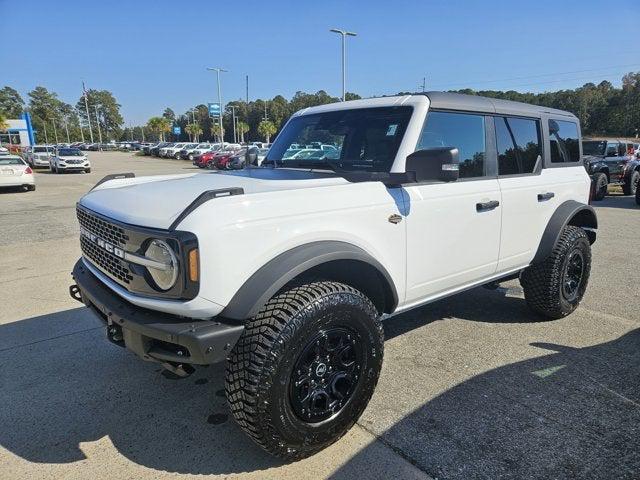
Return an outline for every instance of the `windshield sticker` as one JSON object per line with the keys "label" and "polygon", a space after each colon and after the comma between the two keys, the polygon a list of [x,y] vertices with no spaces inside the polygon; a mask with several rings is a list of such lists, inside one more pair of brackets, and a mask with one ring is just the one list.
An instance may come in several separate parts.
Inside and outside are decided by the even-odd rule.
{"label": "windshield sticker", "polygon": [[389,125],[386,135],[387,136],[394,136],[396,133],[398,125],[396,124],[391,124],[393,125]]}

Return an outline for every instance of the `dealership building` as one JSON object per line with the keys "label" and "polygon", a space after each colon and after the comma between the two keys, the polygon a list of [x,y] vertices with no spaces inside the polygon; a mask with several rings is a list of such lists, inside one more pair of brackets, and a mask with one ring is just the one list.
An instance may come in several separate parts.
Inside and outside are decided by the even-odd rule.
{"label": "dealership building", "polygon": [[6,123],[9,127],[5,130],[0,130],[0,142],[3,146],[14,145],[23,147],[32,145],[35,143],[34,134],[29,113],[26,112],[22,114],[22,119],[7,119]]}

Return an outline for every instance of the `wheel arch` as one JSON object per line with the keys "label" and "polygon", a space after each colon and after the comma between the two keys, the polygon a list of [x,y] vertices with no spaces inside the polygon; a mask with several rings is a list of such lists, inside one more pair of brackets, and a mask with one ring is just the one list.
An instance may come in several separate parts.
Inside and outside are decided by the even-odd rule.
{"label": "wheel arch", "polygon": [[566,225],[570,225],[580,227],[584,229],[592,245],[596,239],[596,231],[598,227],[597,217],[594,210],[591,206],[572,200],[563,203],[555,210],[548,223],[543,234],[537,251],[531,264],[540,263],[549,256],[559,239],[562,231]]}
{"label": "wheel arch", "polygon": [[383,265],[361,248],[346,242],[336,241],[318,241],[299,246],[280,254],[265,264],[242,285],[219,316],[226,318],[240,320],[251,318],[279,291],[288,284],[300,278],[331,280],[346,283],[357,289],[370,298],[380,313],[392,313],[398,304],[398,294],[392,278]]}

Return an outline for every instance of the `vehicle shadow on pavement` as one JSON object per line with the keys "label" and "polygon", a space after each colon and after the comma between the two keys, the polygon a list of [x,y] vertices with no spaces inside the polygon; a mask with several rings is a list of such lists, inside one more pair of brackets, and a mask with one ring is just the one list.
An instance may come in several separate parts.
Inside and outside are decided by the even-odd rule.
{"label": "vehicle shadow on pavement", "polygon": [[[481,478],[535,479],[550,478],[637,479],[640,471],[640,327],[612,341],[582,348],[540,343],[529,344],[540,349],[543,356],[503,366],[473,377],[438,395],[385,429],[378,429],[368,421],[366,426],[380,439],[433,478],[462,480]],[[384,324],[388,339],[430,322],[451,317],[480,321],[521,322],[531,317],[522,299],[502,298],[502,309],[492,308],[491,304],[502,297],[500,291],[488,292],[477,289],[398,317]],[[368,454],[364,448],[352,461],[359,462],[358,456]],[[343,469],[336,471],[334,478],[341,478]]]}
{"label": "vehicle shadow on pavement", "polygon": [[608,195],[602,200],[593,202],[592,205],[594,207],[611,208],[626,209],[636,210],[640,210],[640,206],[636,204],[634,196],[624,196],[620,194],[616,195]]}
{"label": "vehicle shadow on pavement", "polygon": [[[199,367],[191,377],[179,380],[163,371],[159,365],[143,362],[127,351],[108,342],[104,330],[85,307],[0,325],[0,446],[31,462],[60,464],[76,462],[87,458],[86,451],[105,465],[115,458],[88,444],[107,436],[119,454],[140,465],[163,471],[198,474],[224,474],[267,469],[282,464],[256,446],[235,424],[230,417],[223,390],[224,366]],[[89,329],[77,332],[79,324]]]}

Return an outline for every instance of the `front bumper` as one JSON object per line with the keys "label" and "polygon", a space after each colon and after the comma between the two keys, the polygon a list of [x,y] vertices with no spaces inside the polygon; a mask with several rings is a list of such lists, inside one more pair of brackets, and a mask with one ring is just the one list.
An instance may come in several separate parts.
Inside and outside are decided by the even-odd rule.
{"label": "front bumper", "polygon": [[216,363],[224,360],[244,329],[244,324],[216,318],[206,320],[186,318],[143,308],[134,305],[121,298],[102,283],[84,264],[81,258],[74,267],[72,274],[76,284],[70,287],[71,296],[88,306],[107,326],[108,337],[111,341],[132,351],[144,360],[158,362],[168,365],[191,364],[204,365]]}

